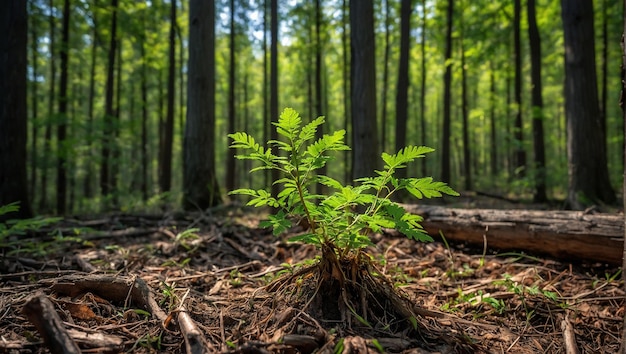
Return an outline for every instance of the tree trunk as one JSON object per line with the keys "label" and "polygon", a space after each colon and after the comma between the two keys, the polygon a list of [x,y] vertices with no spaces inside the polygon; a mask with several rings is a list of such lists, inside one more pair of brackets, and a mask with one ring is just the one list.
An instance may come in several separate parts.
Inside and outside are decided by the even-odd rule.
{"label": "tree trunk", "polygon": [[[624,95],[626,95],[626,14],[626,9],[622,13],[622,39],[621,43],[622,47],[622,70],[621,74],[622,80],[622,91],[620,97],[619,104],[622,109],[622,121],[624,125],[622,133],[626,136],[626,102],[624,102]],[[626,272],[623,271],[626,269],[626,213],[624,213],[624,217],[622,221],[624,225],[624,243],[622,249],[622,278],[623,288],[626,292]],[[624,172],[624,177],[622,180],[622,205],[626,206],[626,185],[626,144],[624,144],[624,162],[623,166]],[[626,313],[624,313],[622,323],[622,339],[619,353],[626,354]],[[622,2],[626,6],[626,0]]]}
{"label": "tree trunk", "polygon": [[[395,153],[406,146],[408,111],[408,92],[410,83],[409,74],[410,31],[410,27],[412,8],[412,0],[401,0],[401,7],[400,34],[400,55],[396,95],[396,116],[395,139]],[[402,178],[407,176],[407,169],[400,169],[397,171],[398,177]]]}
{"label": "tree trunk", "polygon": [[608,28],[607,21],[608,13],[608,0],[601,0],[602,8],[602,34],[601,69],[601,80],[600,87],[601,85],[600,100],[600,121],[603,138],[603,149],[607,152],[607,102],[608,98],[607,98],[608,56]]}
{"label": "tree trunk", "polygon": [[[244,125],[243,130],[247,132],[251,131],[250,128],[251,124],[254,124],[250,116],[249,111],[249,85],[250,67],[245,65],[244,72],[243,99],[242,98],[243,103],[242,107],[243,111]],[[252,167],[252,161],[248,160],[244,160],[243,165],[243,175],[242,180],[247,181],[247,185],[252,188],[254,179],[253,178],[253,174],[248,172]]]}
{"label": "tree trunk", "polygon": [[493,65],[493,62],[490,62],[491,69],[490,72],[490,91],[489,95],[490,115],[490,136],[491,140],[490,151],[490,157],[491,175],[495,178],[498,174],[498,151],[496,123],[496,92],[495,77]]}
{"label": "tree trunk", "polygon": [[442,233],[446,239],[468,243],[474,246],[501,250],[524,251],[532,255],[542,254],[561,259],[600,262],[615,266],[621,264],[624,232],[624,220],[622,215],[614,214],[587,214],[583,212],[569,211],[464,209],[449,208],[436,206],[404,205],[405,209],[424,218],[422,225],[429,234],[435,238]]}
{"label": "tree trunk", "polygon": [[[235,127],[236,116],[235,107],[235,90],[236,76],[235,57],[236,53],[235,42],[235,4],[234,0],[230,0],[230,27],[229,42],[230,46],[229,53],[229,74],[228,78],[229,82],[228,101],[228,117],[227,130],[228,134],[234,133],[236,128]],[[235,189],[236,183],[235,149],[226,149],[226,175],[225,186],[227,191],[231,191]]]}
{"label": "tree trunk", "polygon": [[[269,114],[268,72],[268,52],[267,47],[268,33],[268,8],[269,0],[263,0],[263,91],[263,141],[266,142],[271,138],[272,119]],[[263,185],[268,186],[270,183],[271,172],[266,170],[264,173],[264,181]]]}
{"label": "tree trunk", "polygon": [[189,29],[188,84],[187,117],[184,134],[183,158],[183,205],[186,210],[202,210],[220,204],[221,198],[215,171],[215,20],[215,6],[213,2],[202,0],[191,0],[189,10]]}
{"label": "tree trunk", "polygon": [[593,13],[593,4],[591,0],[570,1],[562,0],[561,5],[564,30],[565,58],[565,106],[567,118],[568,172],[569,177],[568,196],[569,207],[576,209],[583,209],[587,206],[596,203],[615,203],[616,197],[609,180],[606,151],[602,147],[603,137],[599,117],[597,85],[596,74]]}
{"label": "tree trunk", "polygon": [[50,68],[48,104],[48,117],[45,125],[43,154],[42,159],[43,163],[41,175],[40,188],[39,212],[44,212],[48,211],[47,195],[49,162],[51,150],[52,130],[52,126],[54,119],[54,104],[56,85],[56,58],[55,54],[56,46],[55,36],[56,30],[56,23],[54,15],[54,0],[49,0],[49,8],[50,13],[48,17],[49,23],[49,49],[49,64]]}
{"label": "tree trunk", "polygon": [[[343,67],[342,74],[344,114],[344,129],[346,132],[350,132],[351,110],[350,100],[351,96],[350,89],[350,71],[348,43],[348,15],[347,0],[342,0],[342,16],[341,20],[342,32],[342,53]],[[348,185],[351,180],[350,154],[344,154],[344,183]],[[350,134],[346,134],[345,141],[348,146],[351,146]]]}
{"label": "tree trunk", "polygon": [[382,151],[387,151],[386,148],[387,143],[386,139],[387,135],[387,101],[388,91],[389,61],[390,43],[391,19],[390,10],[391,12],[390,0],[384,0],[385,4],[385,41],[383,65],[382,97],[381,98],[381,137],[380,143]]}
{"label": "tree trunk", "polygon": [[[315,113],[316,117],[325,115],[324,107],[323,86],[322,80],[323,46],[321,35],[322,17],[321,0],[315,0]],[[317,139],[322,137],[324,133],[324,126],[318,126],[316,134]],[[323,194],[325,187],[321,184],[317,184],[316,191],[319,194]],[[326,175],[327,171],[327,166],[325,165],[317,171],[322,175]]]}
{"label": "tree trunk", "polygon": [[351,95],[353,139],[352,172],[354,179],[372,175],[377,168],[380,151],[377,137],[376,100],[375,38],[374,29],[373,0],[351,0],[350,5],[351,65]]}
{"label": "tree trunk", "polygon": [[[185,49],[186,37],[184,40],[181,32],[181,28],[176,23],[176,35],[178,39],[179,43],[178,73],[179,81],[179,88],[178,92],[179,96],[178,107],[179,107],[178,124],[178,131],[183,135],[184,128],[184,124],[186,112],[185,107],[186,107],[185,80],[186,76],[185,69]],[[185,2],[180,1],[181,13],[185,13]]]}
{"label": "tree trunk", "polygon": [[[422,0],[421,37],[420,49],[421,59],[420,100],[420,145],[427,145],[426,122],[425,112],[426,100],[425,101],[426,93],[426,55],[425,51],[426,43],[426,0]],[[427,176],[427,170],[426,159],[422,159],[421,164],[421,176]]]}
{"label": "tree trunk", "polygon": [[94,10],[92,14],[94,25],[93,24],[91,55],[90,72],[89,83],[87,129],[86,133],[88,141],[87,146],[87,154],[85,164],[85,172],[83,192],[85,198],[92,198],[94,194],[92,183],[94,179],[94,165],[92,160],[95,158],[93,150],[94,148],[93,140],[94,136],[94,111],[95,89],[95,75],[97,55],[97,23],[95,18],[96,14]]}
{"label": "tree trunk", "polygon": [[111,200],[112,205],[116,208],[119,206],[119,177],[121,169],[121,146],[119,137],[121,133],[121,116],[120,111],[121,107],[122,79],[121,75],[122,69],[122,42],[120,38],[118,38],[116,48],[117,48],[116,55],[116,69],[115,73],[116,77],[115,81],[115,95],[112,122],[112,131],[111,135],[113,139],[111,143],[111,163],[109,183],[110,188]]}
{"label": "tree trunk", "polygon": [[[278,122],[279,115],[278,98],[278,15],[278,0],[270,0],[270,35],[271,39],[270,50],[270,120],[273,122]],[[280,177],[280,172],[275,169],[271,169],[271,181],[277,181]],[[272,184],[271,190],[273,196],[277,196],[279,192],[279,188],[278,184]],[[270,129],[270,136],[272,140],[278,140],[278,135],[276,129]]]}
{"label": "tree trunk", "polygon": [[471,160],[469,134],[468,109],[467,88],[467,73],[465,51],[463,41],[463,37],[462,35],[460,40],[461,44],[461,60],[462,84],[461,88],[462,92],[462,101],[461,105],[462,113],[462,128],[463,150],[463,164],[464,188],[467,192],[472,189]]}
{"label": "tree trunk", "polygon": [[[70,109],[70,113],[68,116],[68,122],[67,122],[69,130],[68,135],[71,137],[80,135],[78,131],[77,116],[77,105],[81,105],[84,100],[82,92],[79,88],[79,83],[83,83],[83,71],[81,67],[78,71],[78,79],[72,84],[71,93],[72,98]],[[66,209],[69,213],[73,212],[75,206],[76,196],[76,179],[79,162],[76,158],[77,154],[71,150],[68,150],[66,157],[66,170],[68,174],[67,180],[68,198]]]}
{"label": "tree trunk", "polygon": [[69,0],[65,0],[63,10],[62,35],[60,56],[61,64],[58,113],[59,111],[59,123],[57,127],[57,179],[56,183],[57,195],[57,207],[56,205],[57,214],[63,215],[66,211],[67,189],[67,162],[68,150],[66,146],[66,137],[68,113],[67,111],[68,95],[68,63],[69,41],[69,25],[70,9]]}
{"label": "tree trunk", "polygon": [[167,91],[167,110],[163,130],[161,148],[162,150],[160,154],[161,158],[159,162],[159,184],[161,193],[171,191],[172,160],[174,118],[176,62],[176,0],[172,0],[170,8],[170,18],[168,72]]}
{"label": "tree trunk", "polygon": [[514,173],[521,177],[526,176],[526,154],[523,145],[523,133],[522,110],[522,101],[521,84],[522,80],[521,65],[521,32],[520,28],[521,18],[521,0],[514,0],[514,69],[515,73],[514,82],[514,90],[515,110],[516,114],[515,118],[513,131],[514,141]]}
{"label": "tree trunk", "polygon": [[30,170],[29,189],[31,196],[30,205],[35,205],[34,195],[36,189],[38,158],[38,104],[39,100],[38,93],[38,84],[37,76],[39,75],[38,66],[38,52],[39,40],[37,34],[37,16],[35,12],[36,5],[31,1],[29,3],[31,15],[29,29],[31,34],[30,38],[31,48],[31,64],[32,68],[31,83],[31,111],[32,115],[31,122],[31,134],[30,138],[31,146],[29,154],[30,160]]}
{"label": "tree trunk", "polygon": [[545,151],[543,124],[543,105],[542,92],[541,69],[541,43],[535,15],[535,0],[527,0],[527,5],[528,27],[531,57],[532,103],[532,123],[535,171],[535,190],[533,200],[537,203],[542,203],[547,201],[546,188]]}
{"label": "tree trunk", "polygon": [[107,75],[105,90],[105,111],[102,136],[102,147],[100,177],[100,186],[102,198],[106,198],[110,194],[109,173],[109,168],[112,138],[112,126],[114,113],[113,106],[114,69],[115,67],[117,27],[117,14],[118,0],[111,0],[111,7],[112,13],[110,43],[108,52]]}
{"label": "tree trunk", "polygon": [[[147,61],[145,49],[145,36],[146,30],[144,26],[144,33],[140,37],[141,42],[140,46],[141,64],[141,88],[140,86],[141,94],[141,148],[141,178],[140,187],[143,201],[146,202],[148,199],[148,177],[149,173],[148,142],[148,118],[147,99],[148,95],[147,82],[147,68],[146,61]],[[145,26],[145,18],[144,20],[144,24]]]}
{"label": "tree trunk", "polygon": [[309,120],[314,120],[313,116],[315,113],[315,107],[316,105],[313,92],[314,91],[313,84],[315,74],[314,64],[316,49],[314,48],[315,44],[314,31],[314,25],[310,24],[314,21],[307,16],[305,20],[308,34],[306,48],[305,50],[306,64],[303,63],[305,67],[306,84],[307,92],[306,102],[308,107],[307,112],[308,112]]}
{"label": "tree trunk", "polygon": [[0,221],[10,218],[26,218],[32,216],[28,195],[28,188],[26,162],[27,124],[27,41],[28,22],[26,2],[22,0],[4,0],[0,6],[0,54],[0,78],[0,123],[0,165],[3,171],[0,175],[0,206],[19,201],[20,210],[16,213],[0,215]]}
{"label": "tree trunk", "polygon": [[514,171],[514,164],[512,152],[512,148],[511,129],[511,104],[512,100],[511,89],[511,77],[510,72],[507,72],[505,82],[506,91],[505,120],[505,157],[505,166],[509,178],[513,177]]}
{"label": "tree trunk", "polygon": [[450,145],[451,123],[451,106],[451,92],[452,70],[451,58],[452,48],[452,34],[453,24],[454,0],[448,0],[447,15],[447,23],[445,49],[445,65],[444,82],[443,105],[443,117],[442,140],[442,161],[441,180],[444,182],[449,183],[451,178],[450,167]]}

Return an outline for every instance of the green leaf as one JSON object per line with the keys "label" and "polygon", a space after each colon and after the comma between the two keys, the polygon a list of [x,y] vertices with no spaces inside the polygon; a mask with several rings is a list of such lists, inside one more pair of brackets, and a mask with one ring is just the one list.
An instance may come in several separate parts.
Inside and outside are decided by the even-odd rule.
{"label": "green leaf", "polygon": [[249,135],[244,132],[238,132],[231,134],[227,134],[233,141],[230,146],[232,148],[250,149],[262,155],[264,154],[264,148],[257,143],[253,137]]}
{"label": "green leaf", "polygon": [[251,189],[247,189],[241,188],[243,189],[238,189],[228,192],[229,195],[245,195],[256,196],[258,195],[256,191]]}
{"label": "green leaf", "polygon": [[261,222],[260,225],[262,227],[272,227],[273,231],[273,235],[277,236],[284,232],[293,225],[287,217],[284,211],[281,210],[274,215],[270,215],[267,220]]}
{"label": "green leaf", "polygon": [[323,175],[317,175],[317,180],[320,184],[333,188],[337,190],[340,190],[344,187],[341,183],[334,179],[330,177]]}
{"label": "green leaf", "polygon": [[408,146],[398,151],[398,153],[391,155],[386,153],[382,153],[381,157],[385,163],[385,169],[388,170],[406,167],[406,164],[413,161],[418,158],[422,158],[425,154],[435,151],[432,148],[424,146]]}
{"label": "green leaf", "polygon": [[0,206],[0,215],[9,214],[7,213],[15,212],[19,211],[19,206],[20,202],[13,202],[8,204]]}
{"label": "green leaf", "polygon": [[345,130],[339,130],[330,135],[326,134],[321,138],[314,143],[309,145],[306,152],[310,157],[317,158],[327,151],[332,151],[351,150],[348,146],[344,144]]}
{"label": "green leaf", "polygon": [[304,142],[310,140],[314,138],[317,131],[317,127],[321,125],[325,122],[325,118],[324,116],[320,116],[304,126],[301,130],[299,136],[298,140],[302,142]]}
{"label": "green leaf", "polygon": [[301,123],[301,118],[298,112],[297,113],[294,109],[289,107],[284,109],[280,115],[278,123],[273,123],[276,127],[277,133],[285,137],[291,141],[296,140]]}
{"label": "green leaf", "polygon": [[288,238],[289,243],[290,242],[301,242],[309,244],[320,245],[321,245],[322,242],[317,234],[307,233],[306,234],[302,234],[298,235]]}
{"label": "green leaf", "polygon": [[406,188],[411,194],[420,199],[423,197],[430,198],[437,197],[441,197],[442,193],[447,194],[453,196],[458,196],[460,195],[446,184],[447,183],[433,181],[433,177],[417,178],[406,179],[402,182],[406,184]]}

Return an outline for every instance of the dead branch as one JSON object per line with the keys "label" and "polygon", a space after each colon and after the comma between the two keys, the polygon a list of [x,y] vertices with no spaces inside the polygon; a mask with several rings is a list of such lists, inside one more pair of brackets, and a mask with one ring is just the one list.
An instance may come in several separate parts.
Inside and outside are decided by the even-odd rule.
{"label": "dead branch", "polygon": [[81,352],[78,346],[73,340],[68,332],[63,325],[61,320],[50,300],[44,294],[38,294],[29,300],[22,308],[22,312],[36,328],[49,350],[54,354],[80,354]]}
{"label": "dead branch", "polygon": [[205,341],[202,332],[198,328],[194,320],[189,315],[184,308],[180,308],[182,309],[178,313],[178,323],[182,333],[185,341],[186,353],[192,354],[209,353],[210,351]]}
{"label": "dead branch", "polygon": [[166,320],[167,316],[165,312],[160,308],[154,299],[152,292],[148,284],[142,279],[138,277],[134,278],[104,275],[68,275],[53,279],[48,279],[42,280],[39,282],[51,287],[51,290],[57,293],[74,297],[87,292],[91,292],[101,297],[112,301],[123,302],[130,296],[131,301],[147,310],[162,323]]}

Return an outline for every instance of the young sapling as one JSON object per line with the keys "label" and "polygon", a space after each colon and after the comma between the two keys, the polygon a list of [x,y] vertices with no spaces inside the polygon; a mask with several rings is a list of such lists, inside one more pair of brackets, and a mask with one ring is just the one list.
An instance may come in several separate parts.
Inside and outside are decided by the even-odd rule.
{"label": "young sapling", "polygon": [[[260,163],[249,172],[273,169],[281,172],[282,178],[272,182],[282,187],[277,195],[273,195],[265,189],[237,189],[229,193],[250,196],[247,204],[257,207],[270,206],[277,211],[260,225],[272,228],[275,235],[280,235],[289,229],[293,224],[304,220],[308,228],[304,233],[291,237],[289,241],[297,241],[312,244],[321,249],[321,258],[317,264],[289,276],[287,280],[303,276],[308,272],[314,274],[318,282],[313,298],[317,294],[328,297],[338,296],[334,302],[340,304],[333,317],[346,318],[347,309],[360,321],[368,319],[365,294],[376,294],[374,290],[363,291],[363,287],[376,287],[370,271],[370,257],[363,249],[373,245],[370,236],[385,229],[394,229],[412,239],[422,241],[432,240],[420,224],[421,216],[406,212],[402,206],[392,200],[393,196],[403,189],[418,199],[440,197],[444,194],[458,196],[457,192],[443,182],[434,181],[432,177],[416,178],[397,178],[394,172],[435,150],[424,146],[407,146],[394,154],[382,153],[383,169],[374,171],[374,177],[357,178],[354,185],[344,185],[335,179],[317,172],[332,159],[328,152],[350,150],[344,142],[345,130],[339,130],[316,139],[316,131],[325,121],[325,117],[318,117],[305,125],[295,109],[286,108],[274,125],[281,139],[268,141],[266,146],[262,146],[250,135],[243,131],[228,135],[232,140],[231,148],[241,149],[246,152],[235,156],[239,159],[253,160]],[[326,186],[330,193],[322,195],[314,193],[318,184]],[[355,294],[354,302],[345,292]],[[325,304],[325,300],[321,298],[318,303]],[[362,315],[356,314],[358,306]],[[277,289],[279,285],[269,288]]]}

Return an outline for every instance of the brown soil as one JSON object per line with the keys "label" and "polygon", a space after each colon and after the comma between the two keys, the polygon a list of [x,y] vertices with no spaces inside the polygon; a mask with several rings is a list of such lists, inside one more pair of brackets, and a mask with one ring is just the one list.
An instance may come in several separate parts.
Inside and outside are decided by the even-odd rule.
{"label": "brown soil", "polygon": [[[315,258],[321,253],[311,246],[290,243],[258,228],[259,212],[232,207],[203,214],[134,215],[108,215],[97,218],[67,219],[45,231],[24,236],[20,252],[0,252],[0,352],[49,352],[40,328],[47,326],[44,305],[37,311],[33,299],[50,301],[62,324],[58,331],[67,332],[83,352],[166,352],[295,353],[360,353],[394,352],[413,353],[563,353],[575,347],[582,353],[617,353],[624,314],[624,290],[618,271],[601,265],[567,264],[517,253],[500,254],[439,243],[425,244],[390,235],[375,235],[368,262],[342,265],[343,272],[354,273],[348,295],[320,281]],[[198,239],[176,239],[180,231],[196,227]],[[76,235],[82,240],[67,239]],[[405,318],[414,313],[414,320]]]}

